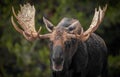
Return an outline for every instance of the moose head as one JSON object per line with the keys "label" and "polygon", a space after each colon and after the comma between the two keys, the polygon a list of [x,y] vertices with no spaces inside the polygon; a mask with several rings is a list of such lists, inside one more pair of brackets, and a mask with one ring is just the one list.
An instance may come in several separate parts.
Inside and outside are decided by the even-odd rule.
{"label": "moose head", "polygon": [[27,40],[32,41],[33,41],[38,38],[41,39],[49,39],[50,41],[51,59],[50,57],[51,62],[51,66],[54,71],[60,71],[64,69],[63,65],[67,62],[65,61],[69,61],[74,54],[77,47],[77,41],[81,41],[83,42],[90,38],[91,33],[93,33],[99,26],[103,19],[105,12],[107,8],[107,4],[102,10],[100,6],[99,9],[95,8],[95,11],[93,19],[91,24],[89,28],[85,31],[83,29],[81,25],[78,20],[71,18],[63,18],[57,26],[55,26],[48,20],[44,17],[43,18],[43,22],[44,22],[46,27],[49,32],[50,33],[44,34],[40,34],[40,32],[42,28],[40,27],[38,31],[36,31],[35,26],[35,10],[34,6],[32,6],[28,3],[22,6],[20,5],[21,10],[19,11],[17,15],[16,14],[13,7],[12,8],[13,15],[14,15],[21,28],[19,28],[15,22],[14,23],[13,16],[11,17],[11,21],[15,29],[27,39]]}

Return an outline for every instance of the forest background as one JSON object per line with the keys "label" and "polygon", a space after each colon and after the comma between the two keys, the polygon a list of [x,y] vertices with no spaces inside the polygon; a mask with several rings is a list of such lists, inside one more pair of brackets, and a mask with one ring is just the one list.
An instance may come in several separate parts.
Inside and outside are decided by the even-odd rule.
{"label": "forest background", "polygon": [[37,31],[40,25],[41,27],[42,25],[42,31],[41,33],[43,34],[48,32],[46,29],[42,19],[43,15],[44,16],[50,20],[53,24],[57,25],[58,22],[64,17],[66,17],[75,18],[79,20],[85,30],[88,28],[92,20],[94,13],[94,9],[95,7],[99,7],[99,5],[103,7],[106,4],[108,4],[108,8],[105,15],[104,19],[97,31],[94,33],[96,33],[102,37],[105,41],[107,45],[109,53],[108,63],[109,67],[109,77],[120,77],[120,28],[120,0],[0,0],[0,77],[50,77],[51,72],[50,70],[49,53],[48,41],[46,40],[37,40],[33,42],[28,41],[14,29],[11,23],[10,19],[13,14],[12,15],[11,7],[14,6],[16,13],[20,9],[19,5],[21,4],[30,3],[30,4],[35,6],[36,10],[35,21]]}

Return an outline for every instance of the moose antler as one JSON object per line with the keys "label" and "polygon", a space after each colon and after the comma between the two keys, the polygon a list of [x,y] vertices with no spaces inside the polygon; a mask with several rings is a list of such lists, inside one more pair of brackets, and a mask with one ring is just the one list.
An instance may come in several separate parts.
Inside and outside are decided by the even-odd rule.
{"label": "moose antler", "polygon": [[11,21],[14,27],[19,33],[23,34],[26,39],[30,41],[37,39],[38,37],[43,38],[45,38],[49,36],[47,35],[39,35],[40,30],[41,32],[41,26],[38,31],[38,33],[35,29],[35,20],[34,22],[35,16],[35,10],[34,6],[32,6],[28,3],[22,6],[20,5],[21,10],[17,13],[19,14],[17,16],[16,14],[13,7],[12,6],[12,10],[13,14],[17,20],[17,21],[20,25],[22,29],[19,28],[15,23],[13,19],[13,16],[11,17]]}
{"label": "moose antler", "polygon": [[99,26],[102,21],[105,14],[107,7],[107,3],[104,8],[103,6],[103,11],[99,5],[99,7],[98,12],[96,7],[95,9],[95,13],[91,24],[89,28],[89,29],[84,32],[84,35],[87,35],[93,33],[95,30],[96,32],[96,30]]}
{"label": "moose antler", "polygon": [[[104,16],[107,8],[107,3],[105,7],[103,7],[103,11],[99,5],[99,9],[97,10],[97,8],[95,8],[95,13],[94,13],[94,16],[91,24],[90,27],[88,28],[88,30],[86,30],[85,32],[82,32],[82,34],[81,35],[78,35],[78,34],[68,34],[68,37],[76,38],[76,37],[84,41],[87,40],[92,32],[92,33],[97,30],[96,30],[99,26],[103,19]],[[83,31],[83,30],[82,31]]]}
{"label": "moose antler", "polygon": [[[19,33],[23,34],[26,39],[30,41],[34,40],[38,38],[50,38],[52,34],[50,33],[42,35],[39,35],[40,30],[41,32],[41,26],[38,31],[38,33],[35,29],[35,20],[34,22],[35,16],[35,10],[34,6],[32,6],[28,3],[22,6],[20,4],[21,9],[18,13],[18,15],[16,15],[16,14],[13,7],[12,8],[13,14],[17,20],[22,29],[19,28],[15,23],[13,19],[13,15],[11,18],[11,21],[14,27]],[[102,21],[106,11],[107,7],[107,4],[105,7],[104,6],[102,10],[100,6],[98,10],[97,9],[96,7],[95,10],[95,11],[93,19],[91,24],[89,28],[84,32],[83,28],[81,27],[77,27],[80,25],[79,21],[75,20],[74,23],[73,21],[69,27],[73,29],[77,30],[79,30],[75,28],[81,28],[80,29],[81,32],[78,35],[78,31],[76,34],[76,32],[68,33],[66,32],[67,37],[70,38],[76,38],[80,39],[84,41],[88,39],[91,34],[92,33],[97,29]],[[43,18],[43,20],[47,28],[49,28],[49,31],[53,31],[55,29],[54,27],[47,19]]]}

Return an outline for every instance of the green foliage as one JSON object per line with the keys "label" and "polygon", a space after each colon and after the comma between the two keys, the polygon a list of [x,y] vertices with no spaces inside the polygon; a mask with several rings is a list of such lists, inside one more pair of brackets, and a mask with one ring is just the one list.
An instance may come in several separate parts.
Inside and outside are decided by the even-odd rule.
{"label": "green foliage", "polygon": [[110,77],[117,76],[115,75],[120,75],[120,56],[114,56],[116,57],[110,56],[109,57],[109,73]]}
{"label": "green foliage", "polygon": [[[112,73],[112,76],[116,71],[119,72],[120,70],[120,56],[119,58],[120,52],[120,47],[118,44],[120,37],[119,32],[120,34],[120,26],[119,28],[120,22],[120,10],[118,10],[119,8],[120,2],[119,0],[115,0],[118,2],[114,4],[114,1],[113,2],[110,0],[109,2],[102,0],[91,0],[93,1],[85,0],[37,0],[3,0],[1,1],[0,2],[0,50],[0,77],[46,77],[50,77],[50,73],[51,73],[50,69],[49,54],[50,53],[48,48],[47,41],[43,40],[37,40],[33,42],[28,42],[30,41],[25,40],[25,38],[17,32],[16,32],[11,23],[10,18],[12,15],[11,8],[13,5],[17,13],[18,11],[16,10],[20,9],[19,4],[23,4],[28,2],[35,5],[36,10],[36,14],[35,19],[36,28],[38,31],[39,26],[42,26],[42,30],[41,34],[47,33],[46,29],[43,23],[42,18],[44,16],[46,17],[56,26],[60,20],[64,17],[69,17],[78,19],[85,30],[88,28],[91,22],[92,18],[94,14],[94,8],[99,5],[106,5],[104,4],[108,3],[108,9],[106,14],[104,20],[99,28],[96,32],[105,39],[106,43],[108,47],[108,50],[110,50],[111,55],[119,55],[116,57],[110,56],[109,59],[109,65],[110,73]],[[113,36],[114,34],[114,38]]]}

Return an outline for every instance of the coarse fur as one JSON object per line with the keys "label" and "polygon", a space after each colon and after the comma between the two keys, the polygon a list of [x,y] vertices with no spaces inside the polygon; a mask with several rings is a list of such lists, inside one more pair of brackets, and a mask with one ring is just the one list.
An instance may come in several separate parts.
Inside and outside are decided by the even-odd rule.
{"label": "coarse fur", "polygon": [[[72,50],[71,49],[72,53],[73,51],[75,52],[73,56],[71,54],[72,58],[70,60],[65,62],[64,65],[64,69],[61,71],[55,72],[57,71],[53,71],[53,77],[99,77],[97,76],[107,77],[107,49],[105,43],[102,38],[97,35],[93,33],[92,33],[88,40],[84,42],[80,41],[74,41],[77,39],[72,39],[70,42],[72,43],[69,43],[66,45],[70,47],[68,48],[73,47],[71,48]],[[76,51],[74,47],[74,46],[76,42],[78,42],[77,44]],[[67,51],[66,50],[67,54],[70,54],[67,52],[69,52],[71,51]]]}
{"label": "coarse fur", "polygon": [[[76,39],[72,39],[72,38],[64,42],[65,48],[64,53],[63,53],[65,57],[65,61],[63,66],[63,70],[61,71],[53,71],[52,74],[53,77],[96,77],[100,76],[103,77],[107,77],[107,48],[104,41],[101,37],[94,33],[92,33],[89,38],[89,39],[85,40],[87,41],[83,41]],[[60,24],[62,25],[58,24],[60,25],[56,28],[56,31],[60,32],[58,31],[64,32],[64,28],[69,27],[70,24],[72,24],[72,22],[70,22],[74,19],[64,18],[63,21],[65,21]],[[53,51],[52,49],[53,47],[53,43],[51,43],[50,46],[51,51],[52,51]],[[56,50],[56,52],[59,52],[59,50]],[[51,52],[51,55],[53,55],[53,53]],[[59,34],[55,35],[57,36],[58,35],[59,37]],[[80,23],[79,26],[81,27]],[[79,34],[79,29],[78,32]],[[61,35],[62,36],[65,34]],[[68,32],[70,32],[69,30]],[[55,53],[54,55],[56,55]]]}
{"label": "coarse fur", "polygon": [[21,26],[22,29],[19,28],[15,23],[13,19],[13,15],[11,18],[11,21],[15,29],[24,36],[27,40],[32,41],[38,38],[43,39],[48,39],[51,41],[50,44],[50,51],[51,49],[50,56],[51,68],[53,71],[52,73],[53,77],[96,77],[100,76],[103,77],[107,77],[107,48],[102,38],[95,34],[94,33],[102,21],[106,10],[107,9],[107,5],[101,9],[101,7],[95,9],[95,13],[91,24],[89,28],[85,31],[79,22],[79,20],[71,18],[63,18],[60,22],[56,27],[49,21],[45,18],[43,16],[43,22],[44,22],[46,27],[50,33],[46,34],[39,34],[40,30],[41,32],[41,26],[37,32],[35,29],[34,19],[35,17],[35,8],[28,3],[23,6],[21,6],[21,9],[17,16],[16,14],[13,7],[12,8],[13,13],[18,22]]}

